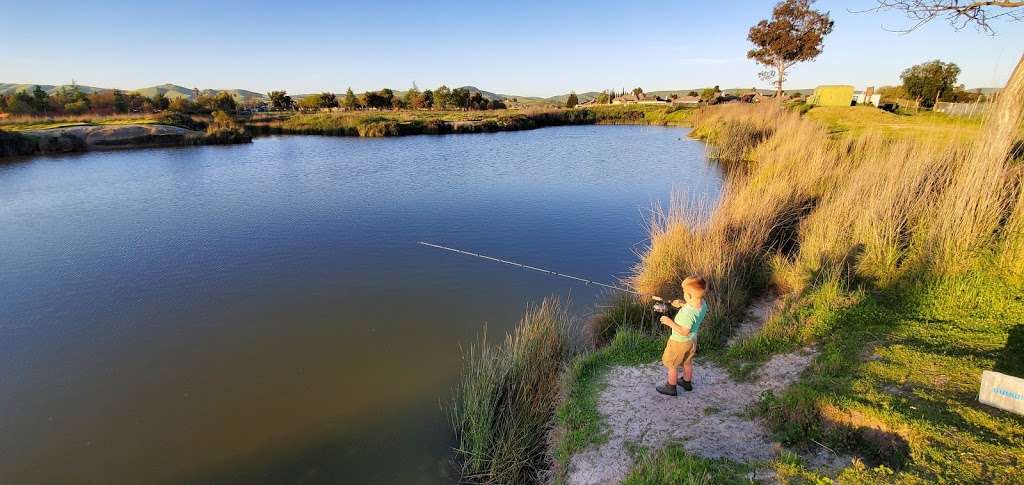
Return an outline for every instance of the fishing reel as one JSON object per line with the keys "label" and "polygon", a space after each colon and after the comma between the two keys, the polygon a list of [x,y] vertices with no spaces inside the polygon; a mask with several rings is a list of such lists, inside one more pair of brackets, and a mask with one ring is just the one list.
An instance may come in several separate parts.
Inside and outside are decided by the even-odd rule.
{"label": "fishing reel", "polygon": [[652,308],[656,313],[658,313],[669,316],[672,316],[677,310],[671,303],[658,296],[652,296],[653,303]]}

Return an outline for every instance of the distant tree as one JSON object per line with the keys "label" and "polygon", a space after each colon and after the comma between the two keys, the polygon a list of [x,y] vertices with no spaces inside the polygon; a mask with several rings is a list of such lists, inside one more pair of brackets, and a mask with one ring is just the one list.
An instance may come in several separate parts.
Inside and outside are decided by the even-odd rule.
{"label": "distant tree", "polygon": [[718,98],[721,92],[718,86],[711,88],[706,88],[701,91],[700,96],[700,100],[706,102],[713,101]]}
{"label": "distant tree", "polygon": [[147,98],[136,92],[131,92],[126,95],[126,99],[129,107],[129,112],[141,112],[145,110],[147,103],[148,98]]}
{"label": "distant tree", "polygon": [[470,95],[469,91],[462,88],[457,88],[452,90],[450,97],[450,104],[457,109],[464,110],[469,108]]}
{"label": "distant tree", "polygon": [[611,101],[611,97],[607,91],[603,91],[597,95],[596,99],[596,103],[601,104],[609,104]]}
{"label": "distant tree", "polygon": [[833,31],[833,22],[827,13],[822,13],[811,8],[814,0],[786,0],[775,5],[771,20],[763,20],[749,30],[748,38],[756,47],[747,52],[747,56],[767,68],[758,75],[764,80],[774,80],[777,100],[781,98],[788,69],[799,62],[811,61],[822,53],[824,37]]}
{"label": "distant tree", "polygon": [[697,91],[691,91],[686,95],[691,97],[695,97],[699,96],[699,93]]}
{"label": "distant tree", "polygon": [[38,112],[36,108],[37,105],[36,100],[33,95],[25,91],[19,91],[8,97],[6,112],[17,115],[24,115],[33,114]]}
{"label": "distant tree", "polygon": [[49,96],[39,85],[35,85],[32,93],[33,103],[33,111],[39,113],[43,113],[47,111],[49,107]]}
{"label": "distant tree", "polygon": [[6,113],[8,109],[9,104],[8,103],[9,96],[1,95],[0,96],[0,112]]}
{"label": "distant tree", "polygon": [[393,94],[389,97],[384,96],[383,92],[368,91],[359,96],[359,104],[366,108],[375,109],[391,109],[391,101],[393,98]]}
{"label": "distant tree", "polygon": [[414,105],[415,109],[432,109],[434,102],[434,95],[431,90],[427,89],[422,92],[416,99]]}
{"label": "distant tree", "polygon": [[121,90],[115,89],[113,92],[113,108],[114,112],[119,113],[125,113],[129,112],[130,108],[128,99],[125,95]]}
{"label": "distant tree", "polygon": [[335,94],[330,92],[323,92],[318,96],[319,104],[320,108],[336,108],[340,105]]}
{"label": "distant tree", "polygon": [[632,90],[632,93],[635,97],[639,98],[643,93],[643,89],[639,87],[637,87]]}
{"label": "distant tree", "polygon": [[417,98],[419,97],[421,93],[417,86],[415,82],[414,82],[411,88],[405,92],[402,98],[403,104],[406,106],[404,107],[416,109],[415,107]]}
{"label": "distant tree", "polygon": [[955,63],[944,63],[939,60],[935,60],[913,66],[901,72],[902,86],[905,92],[914,99],[919,99],[923,107],[932,107],[937,99],[945,99],[953,94],[953,90],[961,70]]}
{"label": "distant tree", "polygon": [[354,110],[358,108],[358,101],[355,95],[349,86],[341,102],[342,107],[346,110]]}
{"label": "distant tree", "polygon": [[294,107],[294,100],[283,91],[272,91],[266,94],[270,101],[271,110],[277,111],[290,110]]}
{"label": "distant tree", "polygon": [[491,99],[488,103],[487,109],[493,110],[508,109],[506,105],[503,101],[495,99]]}
{"label": "distant tree", "polygon": [[470,94],[468,101],[467,108],[474,110],[486,110],[489,103],[487,99],[483,97],[482,93],[475,91]]}
{"label": "distant tree", "polygon": [[913,23],[909,28],[897,30],[904,33],[912,31],[937,18],[943,17],[952,25],[955,30],[960,30],[972,24],[980,31],[995,35],[994,31],[989,24],[990,20],[1002,17],[1014,21],[1024,21],[1024,1],[995,0],[979,1],[947,0],[878,0],[878,6],[871,10],[895,10],[903,12]]}
{"label": "distant tree", "polygon": [[395,97],[393,90],[387,88],[383,88],[379,93],[381,98],[381,102],[380,109],[391,109],[393,106],[393,102]]}
{"label": "distant tree", "polygon": [[579,104],[579,100],[577,95],[573,90],[569,95],[566,101],[565,106],[568,108],[574,108]]}
{"label": "distant tree", "polygon": [[231,94],[225,91],[220,91],[214,98],[213,104],[212,106],[213,110],[217,110],[229,113],[235,113],[237,110],[237,102]]}
{"label": "distant tree", "polygon": [[433,105],[436,109],[444,110],[450,108],[452,91],[445,85],[442,85],[434,91],[433,96],[434,100]]}
{"label": "distant tree", "polygon": [[156,111],[163,111],[169,109],[170,102],[163,92],[157,92],[154,96],[150,98],[152,107]]}

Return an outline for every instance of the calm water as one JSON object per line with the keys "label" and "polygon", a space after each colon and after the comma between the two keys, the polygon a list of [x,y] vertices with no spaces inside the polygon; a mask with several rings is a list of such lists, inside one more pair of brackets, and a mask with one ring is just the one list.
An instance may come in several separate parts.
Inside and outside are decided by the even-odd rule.
{"label": "calm water", "polygon": [[718,170],[704,161],[703,147],[677,128],[622,126],[579,126],[481,135],[425,136],[388,139],[309,137],[264,137],[249,145],[93,153],[0,163],[0,483],[275,482],[442,482],[451,437],[440,405],[449,395],[460,365],[459,347],[473,341],[485,322],[492,337],[511,329],[527,304],[552,294],[571,295],[578,314],[590,312],[602,296],[591,287],[416,245],[417,240],[432,241],[605,280],[624,275],[635,261],[633,250],[644,242],[643,213],[677,187],[714,199],[722,182]]}

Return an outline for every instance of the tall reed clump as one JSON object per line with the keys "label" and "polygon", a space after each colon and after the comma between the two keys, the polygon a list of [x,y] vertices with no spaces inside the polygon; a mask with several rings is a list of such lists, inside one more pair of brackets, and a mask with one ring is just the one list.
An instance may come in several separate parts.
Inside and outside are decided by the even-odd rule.
{"label": "tall reed clump", "polygon": [[1018,196],[1020,165],[1012,159],[1020,142],[1019,133],[1024,120],[1024,56],[1022,56],[1007,84],[999,94],[984,122],[982,134],[975,143],[972,150],[956,168],[952,176],[950,188],[939,201],[939,214],[930,236],[931,257],[941,269],[956,271],[964,269],[965,255],[973,255],[990,248],[995,241],[1009,242],[1014,256],[1020,256],[1021,204]]}
{"label": "tall reed clump", "polygon": [[501,345],[489,347],[485,341],[470,347],[464,355],[464,367],[454,400],[449,407],[451,421],[458,443],[456,451],[463,480],[476,483],[521,483],[541,481],[541,476],[548,468],[546,448],[548,434],[557,402],[559,375],[576,352],[571,335],[577,330],[564,305],[558,299],[546,299],[540,305],[528,309],[513,333],[507,336]]}

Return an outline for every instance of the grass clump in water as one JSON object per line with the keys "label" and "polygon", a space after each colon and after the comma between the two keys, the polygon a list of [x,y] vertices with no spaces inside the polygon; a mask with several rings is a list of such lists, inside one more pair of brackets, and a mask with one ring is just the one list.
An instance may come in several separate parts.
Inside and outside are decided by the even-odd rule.
{"label": "grass clump in water", "polygon": [[449,408],[451,421],[458,443],[456,450],[462,479],[477,483],[524,483],[538,481],[548,468],[547,439],[557,400],[559,374],[577,351],[570,338],[575,326],[564,307],[558,300],[548,299],[541,304],[528,310],[512,334],[507,335],[502,345],[489,346],[483,341],[469,348],[464,357],[464,368],[454,401]]}

